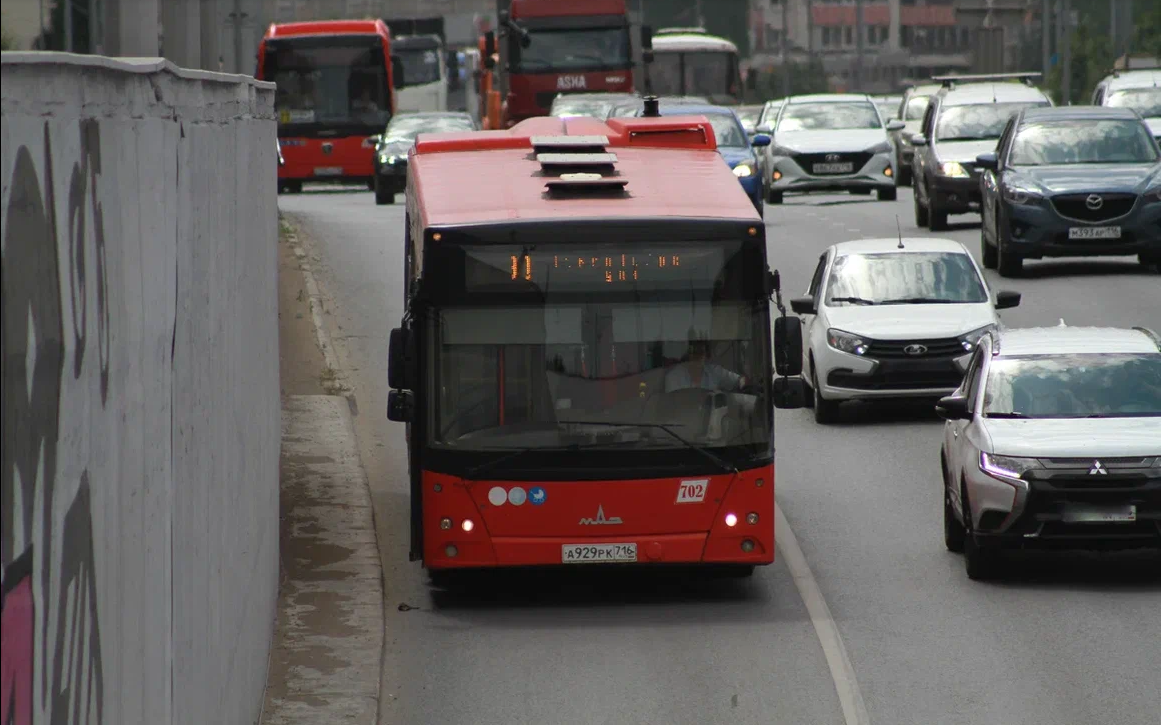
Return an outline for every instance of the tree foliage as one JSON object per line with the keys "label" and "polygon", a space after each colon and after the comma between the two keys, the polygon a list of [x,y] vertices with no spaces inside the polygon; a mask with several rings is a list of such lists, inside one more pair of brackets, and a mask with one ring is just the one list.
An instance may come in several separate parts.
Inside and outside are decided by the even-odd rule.
{"label": "tree foliage", "polygon": [[[789,62],[790,95],[797,95],[829,92],[829,85],[827,75],[820,60],[798,63]],[[759,103],[784,97],[783,70],[779,65],[761,69],[753,69],[753,80],[747,82],[746,94],[748,102]]]}
{"label": "tree foliage", "polygon": [[[1096,85],[1107,76],[1115,61],[1111,27],[1110,7],[1107,0],[1072,0],[1072,7],[1078,17],[1078,23],[1071,36],[1071,66],[1069,99],[1062,98],[1062,62],[1058,52],[1058,61],[1051,69],[1045,81],[1057,103],[1087,104]],[[1141,2],[1133,2],[1132,35],[1130,49],[1133,55],[1147,55],[1161,59],[1161,3]]]}

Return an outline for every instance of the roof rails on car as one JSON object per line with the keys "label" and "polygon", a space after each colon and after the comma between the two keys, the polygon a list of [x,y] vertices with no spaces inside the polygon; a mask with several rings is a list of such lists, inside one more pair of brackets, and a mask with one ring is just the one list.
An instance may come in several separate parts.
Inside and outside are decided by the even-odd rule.
{"label": "roof rails on car", "polygon": [[1161,336],[1156,332],[1149,328],[1142,326],[1134,326],[1132,329],[1144,334],[1152,340],[1157,346],[1160,353],[1161,351]]}
{"label": "roof rails on car", "polygon": [[1038,79],[1042,77],[1042,72],[1017,72],[1015,73],[981,74],[957,75],[932,76],[931,80],[949,89],[954,88],[957,83],[967,83],[1012,80],[1018,80],[1029,86],[1034,86],[1033,79]]}

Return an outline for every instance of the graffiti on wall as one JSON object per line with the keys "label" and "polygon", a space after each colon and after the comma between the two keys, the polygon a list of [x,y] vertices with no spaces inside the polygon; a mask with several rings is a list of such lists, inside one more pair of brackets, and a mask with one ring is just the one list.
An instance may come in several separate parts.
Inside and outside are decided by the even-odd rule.
{"label": "graffiti on wall", "polygon": [[[80,152],[70,174],[65,244],[59,244],[51,141],[48,123],[44,125],[42,170],[38,174],[35,151],[23,145],[16,151],[5,218],[2,279],[3,314],[0,346],[4,446],[0,458],[0,557],[2,561],[2,641],[0,645],[0,725],[101,725],[104,711],[104,682],[92,532],[90,472],[85,468],[77,480],[62,480],[57,468],[63,374],[80,379],[94,363],[101,408],[107,403],[109,379],[109,315],[104,223],[96,186],[101,172],[99,125],[93,120],[80,123]],[[64,300],[68,300],[73,332],[70,345],[66,345]]]}

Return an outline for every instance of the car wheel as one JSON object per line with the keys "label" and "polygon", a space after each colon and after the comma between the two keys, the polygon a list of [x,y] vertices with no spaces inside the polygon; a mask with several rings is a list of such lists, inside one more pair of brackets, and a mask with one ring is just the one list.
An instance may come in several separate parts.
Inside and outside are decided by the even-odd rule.
{"label": "car wheel", "polygon": [[945,231],[948,227],[948,213],[937,206],[929,188],[926,195],[928,202],[927,208],[928,212],[928,228],[932,231]]}
{"label": "car wheel", "polygon": [[298,194],[302,192],[303,188],[303,184],[301,180],[296,180],[287,182],[285,187],[288,193],[294,194]]}
{"label": "car wheel", "polygon": [[768,192],[767,201],[771,204],[782,204],[783,200],[783,196],[782,192],[772,190]]}
{"label": "car wheel", "polygon": [[945,545],[948,551],[955,553],[963,553],[965,540],[965,530],[962,523],[957,517],[951,500],[945,461],[941,455],[941,467],[943,475],[944,507],[943,520]]}
{"label": "car wheel", "polygon": [[973,529],[970,503],[967,497],[966,487],[961,487],[961,507],[964,513],[963,521],[964,525],[964,543],[963,550],[966,573],[970,579],[977,581],[984,581],[994,577],[997,569],[998,553],[995,549],[981,544]]}
{"label": "car wheel", "polygon": [[997,237],[997,268],[1000,275],[1009,278],[1022,276],[1024,259],[1011,249],[1011,244],[1006,242],[1002,237]]}
{"label": "car wheel", "polygon": [[897,198],[897,189],[893,187],[888,188],[884,187],[877,190],[877,197],[879,201],[895,201]]}
{"label": "car wheel", "polygon": [[377,176],[374,182],[375,201],[377,205],[382,205],[393,204],[395,195],[393,190],[386,188],[386,186]]}
{"label": "car wheel", "polygon": [[[981,222],[981,255],[984,267],[987,269],[996,269],[998,262],[998,247],[988,243],[986,232],[986,222],[982,217]],[[1000,226],[997,210],[993,217],[993,222],[996,228],[996,236],[998,237]]]}
{"label": "car wheel", "polygon": [[902,165],[898,165],[899,172],[898,173],[898,182],[900,186],[906,186],[908,187],[912,185],[912,173],[910,169]]}
{"label": "car wheel", "polygon": [[928,211],[926,207],[921,204],[919,196],[918,188],[916,188],[913,195],[915,222],[916,226],[922,228],[927,226],[928,222]]}
{"label": "car wheel", "polygon": [[1158,272],[1161,272],[1161,254],[1157,254],[1141,253],[1139,256],[1139,262],[1144,266]]}
{"label": "car wheel", "polygon": [[811,372],[812,378],[812,386],[813,402],[812,406],[816,422],[820,424],[829,424],[837,421],[838,415],[839,401],[832,401],[825,399],[822,395],[816,371],[812,364]]}

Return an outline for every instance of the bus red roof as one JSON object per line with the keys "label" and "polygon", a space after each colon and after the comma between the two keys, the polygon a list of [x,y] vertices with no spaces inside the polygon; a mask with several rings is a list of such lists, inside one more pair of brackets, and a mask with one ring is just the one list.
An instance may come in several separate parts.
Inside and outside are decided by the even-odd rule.
{"label": "bus red roof", "polygon": [[560,0],[512,0],[509,9],[512,19],[577,16],[626,15],[626,3],[622,0],[571,0],[567,2]]}
{"label": "bus red roof", "polygon": [[388,35],[387,25],[381,20],[330,20],[328,21],[309,21],[274,24],[270,25],[264,37],[269,38],[290,36],[344,34],[348,35],[359,34],[373,34]]}
{"label": "bus red roof", "polygon": [[[620,118],[603,123],[594,119],[536,117],[505,130],[419,135],[410,155],[411,181],[426,226],[449,226],[558,219],[641,219],[671,217],[758,221],[758,213],[717,151],[712,126],[704,117],[669,116],[661,118]],[[616,168],[620,178],[628,182],[623,197],[551,196],[545,191],[546,180],[532,151],[532,136],[607,136],[609,150],[617,155]]]}

